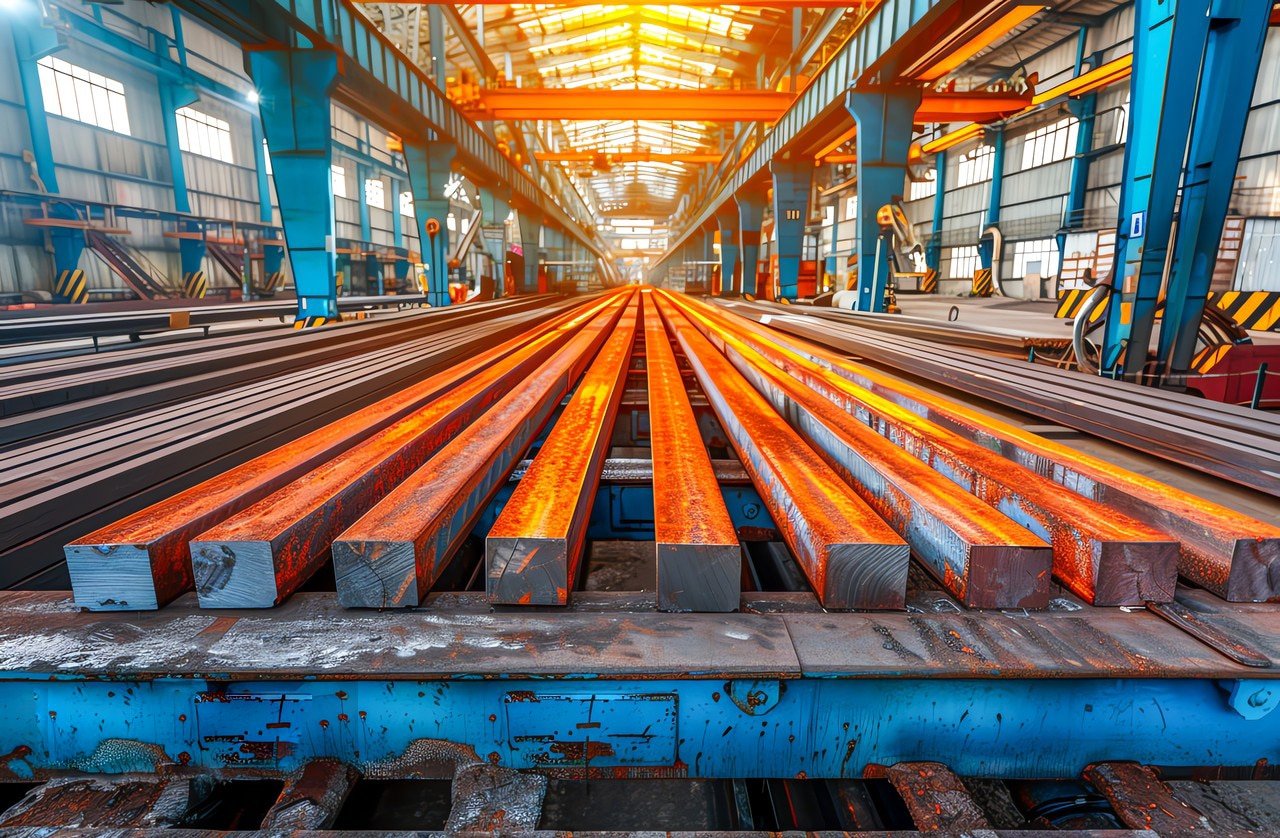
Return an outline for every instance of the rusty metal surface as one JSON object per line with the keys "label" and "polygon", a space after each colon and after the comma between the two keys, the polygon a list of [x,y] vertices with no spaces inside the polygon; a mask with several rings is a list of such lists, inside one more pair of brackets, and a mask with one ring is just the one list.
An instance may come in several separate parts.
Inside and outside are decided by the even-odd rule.
{"label": "rusty metal surface", "polygon": [[54,779],[32,790],[20,801],[0,814],[0,828],[8,834],[10,830],[56,827],[103,829],[127,827],[162,828],[176,822],[186,810],[190,801],[189,782],[184,779],[164,779],[153,776],[125,776],[121,777],[74,777]]}
{"label": "rusty metal surface", "polygon": [[354,767],[336,760],[311,760],[303,768],[288,777],[278,798],[264,817],[261,825],[261,829],[287,831],[327,829],[332,826],[359,774]]}
{"label": "rusty metal surface", "polygon": [[773,366],[766,357],[692,308],[685,310],[707,328],[714,342],[736,367],[819,450],[842,478],[910,544],[916,557],[966,606],[978,608],[1045,607],[1049,602],[1052,552],[1047,543],[898,446],[800,381]]}
{"label": "rusty metal surface", "polygon": [[1182,835],[1194,832],[1215,832],[1206,818],[1190,806],[1174,797],[1172,791],[1157,775],[1151,767],[1133,763],[1094,763],[1085,769],[1083,776],[1105,796],[1122,822],[1131,829],[1149,829],[1160,835]]}
{"label": "rusty metal surface", "polygon": [[218,475],[127,516],[66,545],[65,553],[80,603],[89,608],[146,608],[144,601],[121,602],[120,590],[130,584],[151,591],[152,608],[164,604],[194,584],[187,542],[201,532],[248,507],[342,451],[415,410],[475,373],[574,315],[570,312],[476,355],[468,366],[441,372]]}
{"label": "rusty metal surface", "polygon": [[805,675],[840,677],[894,677],[929,674],[941,677],[1045,678],[1122,677],[1255,677],[1259,670],[1241,666],[1145,611],[1125,612],[1066,603],[1072,610],[833,615],[783,614]]}
{"label": "rusty metal surface", "polygon": [[478,517],[551,417],[553,412],[621,314],[625,298],[616,296],[575,336],[473,424],[464,429],[424,465],[417,469],[334,541],[332,550],[339,600],[349,607],[401,607],[420,603]]}
{"label": "rusty metal surface", "polygon": [[661,609],[671,611],[732,611],[739,606],[742,570],[742,552],[712,464],[689,401],[688,393],[665,327],[659,315],[651,292],[644,292],[644,341],[647,377],[652,455],[658,602]]}
{"label": "rusty metal surface", "polygon": [[[1280,597],[1280,524],[1263,521],[1110,463],[1100,458],[1041,437],[859,363],[853,362],[816,345],[800,343],[771,329],[771,340],[796,350],[829,369],[915,413],[971,439],[1089,499],[1096,500],[1115,512],[1141,520],[1180,543],[1179,574],[1231,601],[1264,601]],[[787,321],[786,332],[821,345],[828,336],[819,327]]]}
{"label": "rusty metal surface", "polygon": [[959,778],[943,764],[932,762],[902,762],[883,769],[883,775],[891,783],[906,805],[912,819],[919,831],[927,833],[943,832],[949,833],[991,829],[991,825],[986,816]]}
{"label": "rusty metal surface", "polygon": [[[866,387],[861,377],[838,374],[850,363],[816,348],[798,346],[752,322],[720,314],[715,319],[752,348],[769,358],[779,369],[807,385],[987,503],[1001,510],[1052,544],[1054,553],[1054,575],[1076,594],[1097,605],[1138,605],[1148,601],[1167,601],[1173,597],[1178,548],[1165,532],[1098,502],[1077,495],[1050,478],[1070,466],[1070,458],[1035,469],[1023,467],[947,425],[936,423],[935,405],[941,398],[918,390],[912,397],[923,406],[921,411],[908,409],[884,387]],[[705,305],[697,310],[718,313]]]}
{"label": "rusty metal surface", "polygon": [[657,298],[662,315],[675,334],[702,387],[771,514],[823,604],[830,608],[903,608],[909,552],[906,543],[879,516],[849,489],[822,459],[668,300]]}
{"label": "rusty metal surface", "polygon": [[251,506],[193,538],[190,547],[196,590],[203,608],[269,607],[277,604],[308,580],[327,559],[332,541],[515,386],[529,376],[576,333],[604,304],[590,305],[491,363],[482,358],[479,372],[463,379],[464,370],[451,371],[453,384],[421,408],[347,448]]}
{"label": "rusty metal surface", "polygon": [[[647,485],[653,482],[653,460],[633,457],[610,457],[605,459],[601,469],[600,483],[605,484],[620,484]],[[712,459],[711,464],[716,481],[722,485],[736,485],[749,484],[750,478],[737,460],[729,459]],[[513,470],[510,480],[515,483],[522,478],[532,464],[532,460],[526,458]]]}
{"label": "rusty metal surface", "polygon": [[194,594],[185,595],[161,612],[80,612],[65,592],[0,592],[0,671],[42,673],[89,678],[136,679],[171,677],[258,679],[314,677],[320,679],[443,679],[462,676],[494,677],[604,675],[650,679],[666,676],[712,678],[745,673],[766,677],[798,677],[799,663],[782,619],[743,614],[590,613],[567,610],[492,614],[421,608],[380,613],[345,610],[332,594],[299,593],[273,611],[211,612],[199,610]]}
{"label": "rusty metal surface", "polygon": [[600,470],[608,450],[628,370],[640,308],[633,294],[625,295],[626,308],[579,383],[521,481],[487,534],[485,552],[486,591],[493,602],[505,604],[565,604],[576,581],[585,545],[586,530],[600,477]]}
{"label": "rusty metal surface", "polygon": [[453,779],[451,808],[446,827],[446,833],[474,832],[487,833],[533,830],[537,827],[548,782],[546,776],[519,772],[509,768],[482,763],[459,765]]}
{"label": "rusty metal surface", "polygon": [[1178,591],[1175,604],[1185,609],[1186,616],[1230,641],[1232,645],[1222,652],[1229,655],[1241,654],[1253,661],[1259,655],[1269,660],[1271,667],[1280,668],[1280,609],[1273,604],[1253,603],[1228,603],[1206,591],[1187,588]]}

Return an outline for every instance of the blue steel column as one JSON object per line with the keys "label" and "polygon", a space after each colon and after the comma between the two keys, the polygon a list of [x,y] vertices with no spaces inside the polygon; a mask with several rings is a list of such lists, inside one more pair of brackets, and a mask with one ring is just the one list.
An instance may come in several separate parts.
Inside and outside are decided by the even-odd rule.
{"label": "blue steel column", "polygon": [[765,204],[764,186],[749,184],[734,195],[739,217],[739,235],[741,262],[741,293],[755,295],[757,291],[757,277],[763,215]]}
{"label": "blue steel column", "polygon": [[932,232],[926,251],[926,263],[929,268],[940,272],[942,245],[942,234],[945,216],[946,173],[947,169],[947,155],[946,150],[938,151],[935,158],[935,178],[936,190],[934,198]]}
{"label": "blue steel column", "polygon": [[167,155],[170,166],[175,210],[181,213],[191,213],[191,208],[178,134],[176,115],[177,110],[194,104],[199,98],[198,94],[190,88],[163,80],[159,84],[159,93],[161,112]]}
{"label": "blue steel column", "polygon": [[[1000,223],[1003,183],[1003,174],[1005,151],[1005,133],[1003,127],[996,127],[986,131],[986,140],[993,148],[993,170],[989,188],[988,207],[984,229],[991,227],[998,228]],[[979,256],[982,268],[992,269],[994,259],[1001,258],[1001,254],[994,254],[994,240],[982,237],[979,244]]]}
{"label": "blue steel column", "polygon": [[540,254],[540,239],[542,227],[542,215],[535,210],[521,208],[516,211],[520,231],[525,273],[520,293],[538,293],[538,273]]}
{"label": "blue steel column", "polygon": [[877,214],[879,208],[901,196],[905,180],[914,116],[923,94],[920,88],[886,87],[885,88],[850,91],[845,104],[857,123],[857,183],[859,210],[857,309],[861,311],[883,311],[885,290],[889,269],[888,252],[882,246],[877,260],[878,229]]}
{"label": "blue steel column", "polygon": [[59,192],[56,169],[37,63],[42,58],[51,54],[61,46],[53,29],[40,26],[36,3],[20,4],[14,12],[10,24],[34,160],[42,192],[54,194]]}
{"label": "blue steel column", "polygon": [[510,195],[498,188],[481,185],[479,189],[479,197],[481,212],[482,233],[490,253],[494,271],[495,297],[502,297],[505,292],[506,221],[510,213]]}
{"label": "blue steel column", "polygon": [[1159,369],[1172,373],[1185,372],[1190,366],[1221,239],[1223,225],[1228,210],[1251,103],[1267,33],[1268,3],[1214,3],[1193,123],[1179,212],[1178,231],[1171,274],[1167,284],[1165,313],[1158,346]]}
{"label": "blue steel column", "polygon": [[[1116,260],[1112,280],[1119,297],[1107,308],[1100,373],[1113,376],[1122,371],[1125,378],[1137,378],[1145,368],[1159,292],[1161,288],[1197,86],[1198,72],[1209,25],[1208,8],[1213,0],[1135,0],[1134,66],[1131,81],[1130,115],[1118,212]],[[1246,95],[1219,91],[1215,95]],[[1125,322],[1126,309],[1131,307],[1129,322]]]}
{"label": "blue steel column", "polygon": [[1096,117],[1097,93],[1089,93],[1077,100],[1070,100],[1067,105],[1078,122],[1076,144],[1071,166],[1064,225],[1067,229],[1078,229],[1083,225],[1089,170],[1092,159],[1094,126]]}
{"label": "blue steel column", "polygon": [[443,195],[450,178],[452,164],[457,148],[452,142],[436,141],[419,142],[405,140],[403,147],[413,199],[422,260],[426,267],[428,303],[433,306],[445,306],[450,304],[448,289],[448,228],[449,200]]}
{"label": "blue steel column", "polygon": [[254,164],[258,195],[259,219],[263,224],[271,224],[273,220],[273,210],[270,189],[269,175],[267,169],[266,151],[264,147],[265,135],[260,114],[254,113],[251,119],[254,154]]}
{"label": "blue steel column", "polygon": [[738,231],[739,219],[737,207],[732,203],[727,202],[715,212],[715,218],[720,232],[721,296],[728,296],[734,293],[736,288],[734,277],[738,261]]}
{"label": "blue steel column", "polygon": [[250,72],[260,93],[261,116],[271,158],[278,202],[298,299],[298,316],[301,321],[312,317],[337,318],[334,200],[331,185],[332,145],[330,91],[337,77],[338,66],[336,54],[319,51],[255,51],[248,53]]}
{"label": "blue steel column", "polygon": [[798,294],[798,281],[814,166],[811,160],[802,158],[788,160],[774,159],[770,164],[773,187],[773,215],[777,246],[777,274],[775,286],[779,298],[795,300]]}

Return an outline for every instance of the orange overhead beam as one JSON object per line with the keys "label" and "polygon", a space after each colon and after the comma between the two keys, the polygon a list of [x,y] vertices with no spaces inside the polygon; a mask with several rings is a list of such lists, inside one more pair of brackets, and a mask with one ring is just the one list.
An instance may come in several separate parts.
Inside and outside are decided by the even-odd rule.
{"label": "orange overhead beam", "polygon": [[459,107],[473,120],[664,120],[710,122],[774,122],[781,116],[795,99],[795,93],[763,90],[634,90],[534,88],[479,89],[470,101],[458,101]]}
{"label": "orange overhead beam", "polygon": [[949,52],[945,57],[917,76],[924,81],[934,81],[946,75],[1028,19],[1046,8],[1044,3],[1017,5],[998,19],[987,28]]}
{"label": "orange overhead beam", "polygon": [[[768,2],[764,0],[746,0],[732,4],[739,7],[789,9],[798,7],[803,8],[870,8],[878,5],[881,0],[846,0],[842,3],[835,0],[813,0],[813,2]],[[537,6],[552,8],[595,6],[631,6],[643,4],[616,2],[609,0],[602,2],[595,0],[570,0],[569,2],[529,4]],[[707,0],[693,0],[679,5],[698,7],[716,7],[724,4]],[[385,0],[390,5],[444,5],[440,4],[419,3],[415,0]],[[468,5],[490,6],[511,4],[494,0],[482,0]],[[374,0],[357,0],[373,5]],[[383,0],[377,0],[378,5],[384,5]]]}
{"label": "orange overhead beam", "polygon": [[533,157],[542,162],[557,162],[590,163],[605,167],[617,164],[643,162],[665,163],[718,164],[724,156],[720,153],[659,153],[643,151],[604,153],[588,151],[563,151],[559,152],[535,152]]}

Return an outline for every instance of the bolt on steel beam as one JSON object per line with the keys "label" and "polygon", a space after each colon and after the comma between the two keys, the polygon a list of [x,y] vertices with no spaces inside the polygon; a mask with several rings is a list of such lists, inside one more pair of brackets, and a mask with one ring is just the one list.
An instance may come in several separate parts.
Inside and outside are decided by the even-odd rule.
{"label": "bolt on steel beam", "polygon": [[510,605],[565,605],[578,574],[585,545],[585,536],[604,460],[607,455],[625,383],[635,337],[639,307],[633,297],[615,329],[585,375],[485,539],[486,593],[491,602]]}
{"label": "bolt on steel beam", "polygon": [[190,544],[196,590],[202,608],[271,607],[284,599],[306,581],[326,562],[333,539],[394,489],[407,476],[436,453],[560,348],[607,303],[598,302],[586,311],[547,332],[449,390],[416,411],[348,449],[246,509],[195,537]]}
{"label": "bolt on steel beam", "polygon": [[833,609],[904,609],[910,549],[900,536],[845,484],[826,463],[666,297],[656,299],[663,318],[674,333],[701,386],[778,527],[824,606]]}
{"label": "bolt on steel beam", "polygon": [[1176,580],[1177,545],[1157,529],[1066,491],[1051,480],[1008,460],[943,426],[939,426],[836,374],[833,370],[814,360],[820,356],[812,346],[799,346],[750,321],[724,315],[702,305],[695,307],[766,358],[786,375],[804,384],[957,484],[1053,545],[1053,574],[1074,593],[1094,605],[1132,605],[1172,599]]}
{"label": "bolt on steel beam", "polygon": [[631,294],[611,294],[609,305],[558,352],[412,474],[333,542],[332,550],[339,602],[346,607],[399,607],[419,604],[483,509],[511,473],[598,350],[621,315]]}
{"label": "bolt on steel beam", "polygon": [[415,411],[474,374],[563,323],[583,315],[573,309],[525,332],[499,327],[492,346],[476,355],[467,366],[445,370],[272,450],[66,544],[64,551],[78,606],[96,610],[155,609],[193,587],[193,575],[187,542],[203,531],[245,509],[356,444]]}
{"label": "bolt on steel beam", "polygon": [[742,550],[689,399],[689,395],[675,357],[668,332],[660,318],[652,292],[642,292],[653,483],[658,608],[667,611],[733,611],[739,607],[741,591]]}
{"label": "bolt on steel beam", "polygon": [[1049,544],[936,471],[794,377],[785,374],[760,353],[694,308],[684,307],[690,319],[711,329],[710,340],[779,412],[816,448],[857,494],[882,516],[908,543],[927,569],[965,606],[977,608],[1042,608],[1048,606],[1053,555]]}
{"label": "bolt on steel beam", "polygon": [[[1138,522],[1178,543],[1177,574],[1229,601],[1266,601],[1280,597],[1280,527],[1116,465],[1085,452],[1055,442],[811,344],[798,342],[775,330],[766,330],[768,341],[785,347],[907,412],[970,441],[1057,484],[1078,498],[1097,502],[1102,517],[1076,512],[1081,522],[1097,526],[1119,517]],[[821,330],[797,326],[793,332],[820,344]],[[741,322],[754,328],[754,323],[744,318]]]}

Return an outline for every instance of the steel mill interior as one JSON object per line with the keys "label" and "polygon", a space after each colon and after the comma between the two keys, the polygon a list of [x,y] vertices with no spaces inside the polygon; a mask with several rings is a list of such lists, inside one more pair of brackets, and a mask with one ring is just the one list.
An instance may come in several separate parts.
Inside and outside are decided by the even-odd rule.
{"label": "steel mill interior", "polygon": [[1266,0],[862,0],[800,4],[430,4],[388,0],[0,0],[0,835],[849,833],[1014,836],[1280,835],[1280,3]]}

